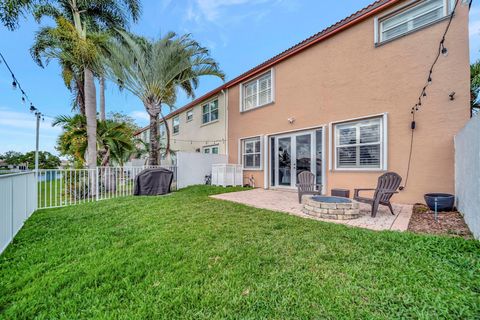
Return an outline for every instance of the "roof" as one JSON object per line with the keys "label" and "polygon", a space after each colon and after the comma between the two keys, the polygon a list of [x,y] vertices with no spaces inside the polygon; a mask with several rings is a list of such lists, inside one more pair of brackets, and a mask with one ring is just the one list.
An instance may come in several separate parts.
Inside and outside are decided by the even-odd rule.
{"label": "roof", "polygon": [[[218,87],[203,95],[180,108],[168,114],[165,118],[168,119],[182,112],[215,95],[225,89],[227,89],[249,78],[270,68],[274,65],[308,48],[313,45],[318,43],[360,22],[382,10],[383,10],[403,0],[378,0],[364,8],[302,41],[260,64]],[[135,134],[138,134],[148,129],[148,126],[137,131]]]}

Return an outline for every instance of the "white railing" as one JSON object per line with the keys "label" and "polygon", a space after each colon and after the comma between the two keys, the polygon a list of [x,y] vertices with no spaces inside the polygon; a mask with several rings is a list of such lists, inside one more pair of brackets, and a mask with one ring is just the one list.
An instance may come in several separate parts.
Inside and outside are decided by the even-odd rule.
{"label": "white railing", "polygon": [[146,168],[151,168],[162,167],[174,171],[174,178],[172,184],[172,189],[176,190],[176,167],[172,166],[127,166],[125,167],[98,167],[95,169],[47,169],[39,170],[37,177],[38,191],[38,209],[60,207],[126,196],[133,195],[135,178],[140,172]]}
{"label": "white railing", "polygon": [[34,171],[33,172],[19,173],[0,175],[0,254],[4,250],[21,228],[23,224],[36,209],[37,198],[36,197],[36,184]]}

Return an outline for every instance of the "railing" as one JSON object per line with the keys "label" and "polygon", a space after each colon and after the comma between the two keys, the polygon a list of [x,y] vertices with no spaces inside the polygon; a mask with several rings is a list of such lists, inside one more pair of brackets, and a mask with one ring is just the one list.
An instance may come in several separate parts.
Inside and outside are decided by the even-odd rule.
{"label": "railing", "polygon": [[24,221],[28,219],[32,213],[36,210],[36,184],[34,172],[27,172],[23,173],[19,173],[0,175],[0,254],[5,249],[23,225]]}
{"label": "railing", "polygon": [[176,167],[172,166],[138,166],[136,167],[98,167],[95,169],[49,169],[39,170],[37,175],[38,193],[38,208],[51,208],[60,207],[126,196],[133,195],[135,178],[140,172],[146,168],[156,168],[161,167],[174,171],[174,177],[172,185],[172,189],[176,189],[177,173]]}

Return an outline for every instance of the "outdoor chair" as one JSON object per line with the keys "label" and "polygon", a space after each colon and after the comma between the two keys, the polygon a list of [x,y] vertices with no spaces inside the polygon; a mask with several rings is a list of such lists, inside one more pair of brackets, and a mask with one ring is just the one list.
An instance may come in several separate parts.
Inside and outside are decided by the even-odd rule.
{"label": "outdoor chair", "polygon": [[[354,189],[354,200],[364,203],[370,204],[372,207],[371,216],[375,217],[377,213],[379,205],[383,205],[388,207],[393,216],[395,214],[393,210],[392,206],[390,202],[391,197],[398,192],[397,190],[399,187],[402,179],[401,176],[394,172],[387,172],[379,177],[376,189]],[[359,195],[360,191],[375,191],[373,197],[373,198],[362,197]]]}
{"label": "outdoor chair", "polygon": [[322,186],[321,184],[316,184],[316,178],[314,174],[308,171],[302,171],[298,176],[298,182],[296,185],[298,189],[298,193],[299,203],[301,203],[302,197],[304,195],[310,194],[311,195],[319,195],[321,194]]}

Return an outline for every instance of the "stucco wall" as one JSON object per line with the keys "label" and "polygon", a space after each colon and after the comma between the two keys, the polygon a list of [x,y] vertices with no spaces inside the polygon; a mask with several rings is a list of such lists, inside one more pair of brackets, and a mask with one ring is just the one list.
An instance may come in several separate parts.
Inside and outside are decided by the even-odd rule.
{"label": "stucco wall", "polygon": [[[219,146],[219,154],[226,154],[227,150],[226,127],[227,123],[226,116],[226,95],[221,92],[219,94],[194,106],[187,110],[193,110],[193,119],[187,122],[186,114],[186,110],[178,114],[180,121],[180,130],[178,134],[173,134],[172,125],[173,118],[166,119],[170,130],[170,136],[171,150],[178,151],[195,152],[198,148],[202,153],[202,148],[208,146]],[[202,124],[202,106],[206,103],[214,100],[218,98],[218,103],[219,117],[217,121],[205,124]],[[140,133],[139,137],[143,139],[145,134],[148,143],[149,141],[149,134]],[[164,145],[166,142],[166,138],[161,140]],[[169,162],[168,158],[166,161]]]}
{"label": "stucco wall", "polygon": [[465,220],[476,238],[480,240],[480,115],[470,120],[468,124],[460,132],[455,138],[455,188],[457,204],[457,208],[464,214]]}
{"label": "stucco wall", "polygon": [[[173,134],[172,127],[172,118],[167,120],[171,131],[171,150],[190,151],[194,152],[197,148],[201,150],[203,146],[209,146],[218,145],[220,154],[226,154],[226,141],[219,141],[222,140],[226,140],[226,116],[225,95],[221,92],[219,95],[204,101],[188,110],[193,110],[193,120],[187,122],[186,117],[186,111],[179,114],[180,122],[180,130],[178,134]],[[219,116],[218,121],[206,124],[202,124],[202,106],[206,103],[216,99],[218,99],[218,104]]]}
{"label": "stucco wall", "polygon": [[[446,20],[378,47],[374,46],[374,21],[372,17],[275,65],[275,103],[243,113],[239,112],[239,84],[228,89],[229,110],[228,126],[229,148],[229,162],[240,163],[238,147],[239,139],[257,135],[266,135],[316,126],[327,125],[332,122],[388,112],[388,170],[397,172],[405,178],[410,138],[411,108],[415,103],[428,75],[428,71],[438,49],[439,42],[447,24]],[[393,201],[403,203],[423,202],[423,194],[427,192],[454,192],[454,154],[453,137],[462,128],[469,118],[469,62],[468,39],[468,7],[460,4],[445,43],[449,50],[448,56],[440,58],[433,75],[433,81],[421,111],[417,115],[417,121],[410,178],[407,188],[394,197]],[[374,187],[378,177],[382,172],[351,172],[331,171],[327,170],[326,177],[327,191],[335,187],[353,189],[357,187]],[[255,176],[256,186],[264,186],[264,171],[245,171],[245,183],[249,176]],[[456,91],[455,100],[451,101],[448,96],[452,91]],[[287,122],[290,116],[296,119],[292,125]],[[331,135],[326,129],[327,146]],[[326,160],[330,159],[326,146]]]}

